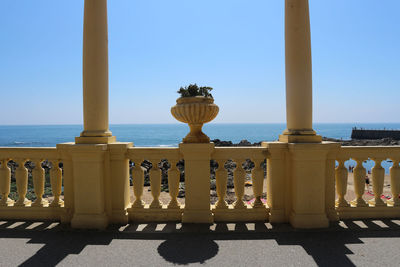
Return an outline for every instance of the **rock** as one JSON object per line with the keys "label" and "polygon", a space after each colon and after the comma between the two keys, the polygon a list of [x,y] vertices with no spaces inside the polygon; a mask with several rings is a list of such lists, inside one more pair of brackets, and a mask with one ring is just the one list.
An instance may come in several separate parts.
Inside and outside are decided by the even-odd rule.
{"label": "rock", "polygon": [[238,143],[236,144],[231,141],[222,141],[219,139],[210,140],[215,144],[216,147],[229,147],[246,146],[261,146],[261,142],[252,143],[247,140],[242,140]]}
{"label": "rock", "polygon": [[338,142],[342,144],[342,146],[395,146],[400,145],[400,141],[399,140],[395,140],[391,138],[373,139],[374,140],[366,139],[360,139],[342,140],[333,138],[323,137],[322,140],[325,141]]}
{"label": "rock", "polygon": [[247,140],[241,140],[238,145],[239,146],[252,146],[252,144]]}
{"label": "rock", "polygon": [[214,143],[216,147],[228,147],[233,146],[233,143],[230,141],[222,141],[218,139],[215,139],[210,141]]}

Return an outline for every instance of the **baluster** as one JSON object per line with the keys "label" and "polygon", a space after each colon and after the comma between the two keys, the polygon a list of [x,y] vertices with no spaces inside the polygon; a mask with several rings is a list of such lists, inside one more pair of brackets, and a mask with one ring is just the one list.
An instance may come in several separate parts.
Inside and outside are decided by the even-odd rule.
{"label": "baluster", "polygon": [[152,163],[152,167],[149,172],[150,180],[151,193],[153,198],[153,200],[150,205],[150,208],[153,208],[158,209],[162,207],[162,205],[159,199],[159,198],[161,191],[161,182],[162,174],[160,168],[158,167],[158,163],[160,160],[156,159],[158,160],[152,160],[151,163]]}
{"label": "baluster", "polygon": [[216,185],[218,200],[216,204],[216,209],[227,209],[228,207],[227,203],[225,200],[226,193],[227,187],[228,173],[224,166],[225,164],[225,160],[217,160],[218,166],[218,167],[215,174],[216,176]]}
{"label": "baluster", "polygon": [[354,186],[356,197],[352,202],[351,200],[351,205],[357,207],[363,207],[368,206],[362,197],[364,193],[365,184],[366,170],[363,166],[362,164],[363,160],[361,159],[354,159],[357,163],[356,167],[354,169],[354,174],[353,172],[354,178]]}
{"label": "baluster", "polygon": [[253,161],[255,165],[253,169],[252,170],[252,185],[253,193],[255,197],[255,200],[252,207],[257,208],[264,207],[264,205],[261,199],[262,197],[263,189],[264,175],[264,171],[262,167],[262,165],[264,161],[262,160],[253,160]]}
{"label": "baluster", "polygon": [[237,200],[235,201],[233,205],[235,209],[240,209],[247,208],[243,201],[244,192],[245,184],[245,171],[243,168],[242,164],[243,160],[241,160],[237,159],[236,161],[235,159],[236,165],[236,167],[234,171],[234,183],[235,193]]}
{"label": "baluster", "polygon": [[392,195],[392,199],[389,200],[388,203],[391,206],[400,206],[400,201],[399,197],[400,193],[400,173],[399,160],[393,159],[392,158],[393,164],[393,165],[390,169],[390,178],[391,182],[390,183]]}
{"label": "baluster", "polygon": [[9,198],[8,197],[10,193],[11,175],[11,171],[9,167],[7,166],[8,160],[9,159],[3,159],[5,160],[1,160],[0,177],[0,193],[1,195],[0,206],[12,206],[15,202]]}
{"label": "baluster", "polygon": [[15,171],[17,189],[18,195],[18,199],[16,203],[15,202],[15,206],[30,206],[31,202],[31,201],[26,198],[28,181],[28,171],[26,167],[24,165],[27,160],[25,159],[18,159],[15,161],[19,164]]}
{"label": "baluster", "polygon": [[337,168],[335,170],[336,192],[337,192],[338,198],[335,202],[335,206],[338,207],[348,207],[349,205],[347,201],[345,200],[345,196],[347,192],[348,175],[348,171],[346,167],[344,165],[344,160],[339,159],[341,160],[338,160],[339,164]]}
{"label": "baluster", "polygon": [[54,199],[53,200],[50,205],[52,207],[62,207],[64,203],[60,198],[61,193],[62,189],[62,170],[59,166],[60,161],[59,160],[55,160],[53,161],[52,162],[52,167],[50,170],[50,177],[51,187]]}
{"label": "baluster", "polygon": [[135,163],[132,169],[132,173],[133,191],[135,196],[135,200],[133,204],[134,209],[135,208],[143,208],[144,206],[144,201],[141,200],[143,194],[144,182],[144,171],[141,165],[142,160],[137,160],[135,161],[131,160]]}
{"label": "baluster", "polygon": [[177,165],[177,161],[175,160],[171,160],[170,162],[171,166],[169,170],[168,171],[168,182],[169,194],[171,198],[170,203],[169,201],[168,208],[171,209],[176,209],[180,208],[180,206],[177,200],[177,197],[179,193],[179,189],[180,173],[176,165]]}
{"label": "baluster", "polygon": [[43,198],[45,182],[45,172],[41,165],[43,161],[44,160],[41,159],[34,161],[35,165],[35,167],[32,171],[33,179],[34,191],[36,196],[36,200],[32,203],[32,206],[36,206],[43,207],[48,206],[48,201],[44,199]]}
{"label": "baluster", "polygon": [[369,204],[373,206],[384,206],[385,204],[383,200],[382,201],[381,196],[383,192],[384,181],[385,171],[383,167],[381,165],[382,159],[372,159],[375,161],[375,165],[372,169],[372,181],[373,185],[374,199],[369,200]]}

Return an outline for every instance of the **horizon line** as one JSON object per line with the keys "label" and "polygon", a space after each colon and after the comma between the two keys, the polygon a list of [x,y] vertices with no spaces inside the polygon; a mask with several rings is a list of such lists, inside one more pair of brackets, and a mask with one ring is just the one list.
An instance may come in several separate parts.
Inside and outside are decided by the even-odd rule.
{"label": "horizon line", "polygon": [[[267,124],[286,124],[286,122],[214,122],[210,123],[204,124],[204,126],[209,125],[223,124],[228,125],[249,124],[247,125],[254,124],[260,124],[258,125]],[[65,123],[67,124],[44,124],[38,123],[40,124],[0,124],[0,127],[5,126],[83,126],[83,123],[79,124]],[[400,124],[400,122],[314,122],[313,125],[318,124]],[[114,125],[186,125],[185,123],[175,122],[171,123],[112,123],[108,124],[111,126]]]}

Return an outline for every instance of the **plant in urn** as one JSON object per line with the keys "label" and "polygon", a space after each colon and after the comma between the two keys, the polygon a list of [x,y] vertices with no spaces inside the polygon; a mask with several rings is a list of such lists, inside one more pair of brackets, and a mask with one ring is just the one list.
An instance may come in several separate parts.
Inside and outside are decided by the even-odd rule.
{"label": "plant in urn", "polygon": [[181,87],[178,93],[182,96],[176,100],[177,104],[171,108],[171,113],[177,120],[188,124],[190,128],[190,131],[184,139],[183,137],[183,143],[210,143],[210,138],[202,132],[202,128],[203,124],[212,121],[217,115],[219,111],[218,105],[214,104],[214,100],[210,92],[213,88],[209,87],[199,87],[195,84],[190,84],[189,86]]}

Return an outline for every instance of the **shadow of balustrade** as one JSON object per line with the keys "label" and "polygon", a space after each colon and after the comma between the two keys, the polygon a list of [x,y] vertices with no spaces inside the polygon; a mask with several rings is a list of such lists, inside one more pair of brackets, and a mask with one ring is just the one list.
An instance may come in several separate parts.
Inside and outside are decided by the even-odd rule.
{"label": "shadow of balustrade", "polygon": [[[40,244],[40,248],[23,261],[22,266],[55,266],[71,255],[77,256],[82,255],[84,249],[93,246],[111,255],[120,255],[118,250],[111,243],[123,241],[124,246],[135,246],[128,249],[136,250],[143,242],[152,241],[156,243],[151,250],[146,250],[148,257],[158,255],[167,263],[176,264],[204,263],[218,256],[222,244],[224,249],[240,246],[240,241],[259,241],[272,242],[285,254],[285,247],[289,246],[286,251],[289,257],[292,246],[299,246],[310,256],[317,265],[330,266],[354,266],[350,256],[355,253],[349,248],[354,244],[367,246],[362,239],[368,238],[387,239],[400,238],[400,220],[383,219],[385,220],[346,220],[331,224],[328,229],[297,230],[286,224],[252,223],[220,223],[208,225],[169,223],[129,224],[124,226],[112,225],[104,231],[75,230],[66,225],[53,222],[21,221],[0,221],[0,238],[5,246],[14,239],[27,239],[25,245]],[[243,247],[243,253],[250,252],[254,247]],[[397,255],[397,250],[393,248],[393,255]],[[228,247],[226,241],[232,241]],[[262,253],[258,256],[263,257]],[[386,250],[391,248],[382,248]]]}

